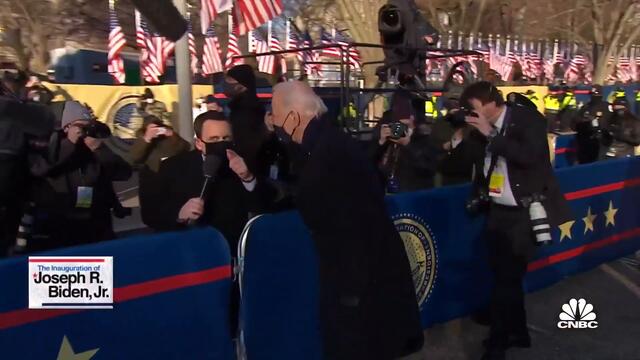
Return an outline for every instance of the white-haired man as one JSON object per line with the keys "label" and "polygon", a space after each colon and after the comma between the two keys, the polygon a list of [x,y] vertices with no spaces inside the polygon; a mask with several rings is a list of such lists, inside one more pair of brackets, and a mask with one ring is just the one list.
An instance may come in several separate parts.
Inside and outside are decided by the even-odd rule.
{"label": "white-haired man", "polygon": [[274,89],[271,115],[266,120],[269,126],[273,126],[281,141],[295,144],[301,151],[301,165],[298,169],[299,182],[295,196],[295,203],[315,242],[319,260],[320,288],[320,315],[324,347],[324,358],[333,360],[346,359],[394,359],[419,350],[423,342],[415,291],[404,245],[386,211],[383,186],[379,183],[372,163],[360,145],[321,116],[328,111],[322,100],[306,84],[299,82],[285,82],[277,85]]}

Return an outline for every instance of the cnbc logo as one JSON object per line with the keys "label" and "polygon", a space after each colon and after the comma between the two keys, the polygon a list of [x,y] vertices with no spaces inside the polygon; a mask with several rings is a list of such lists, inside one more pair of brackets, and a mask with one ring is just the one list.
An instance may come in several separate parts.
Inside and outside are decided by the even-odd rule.
{"label": "cnbc logo", "polygon": [[562,305],[562,311],[559,315],[560,320],[557,324],[558,328],[563,329],[594,329],[598,327],[598,322],[596,321],[596,314],[593,305],[588,303],[585,299],[571,299],[567,304]]}

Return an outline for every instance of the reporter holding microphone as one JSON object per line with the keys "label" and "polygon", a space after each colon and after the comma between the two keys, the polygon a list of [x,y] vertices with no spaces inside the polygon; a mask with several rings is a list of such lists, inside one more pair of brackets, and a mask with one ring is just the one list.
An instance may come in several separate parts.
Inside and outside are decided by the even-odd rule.
{"label": "reporter holding microphone", "polygon": [[230,123],[222,112],[208,111],[197,117],[194,123],[194,131],[196,135],[195,149],[162,161],[159,172],[160,186],[157,194],[158,205],[153,209],[155,228],[162,231],[173,231],[188,228],[192,226],[212,226],[221,232],[228,242],[231,252],[235,253],[239,237],[250,215],[263,212],[268,205],[272,190],[265,182],[254,176],[247,166],[244,159],[234,151],[233,137]]}

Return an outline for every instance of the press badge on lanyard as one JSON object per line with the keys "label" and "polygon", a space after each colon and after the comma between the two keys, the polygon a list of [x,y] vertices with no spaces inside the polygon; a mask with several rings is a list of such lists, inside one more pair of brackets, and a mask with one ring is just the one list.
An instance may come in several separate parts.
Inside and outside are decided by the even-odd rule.
{"label": "press badge on lanyard", "polygon": [[503,193],[505,181],[505,175],[495,170],[491,175],[489,186],[489,196],[494,197],[502,197]]}
{"label": "press badge on lanyard", "polygon": [[77,198],[76,207],[79,208],[91,208],[92,202],[93,192],[93,188],[91,187],[79,186],[77,189]]}

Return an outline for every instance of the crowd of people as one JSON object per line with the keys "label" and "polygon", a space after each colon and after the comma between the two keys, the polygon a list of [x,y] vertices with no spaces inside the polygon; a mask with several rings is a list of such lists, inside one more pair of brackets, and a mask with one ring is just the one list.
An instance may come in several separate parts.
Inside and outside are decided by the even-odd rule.
{"label": "crowd of people", "polygon": [[313,235],[319,259],[321,315],[327,359],[391,359],[420,350],[423,339],[407,255],[384,206],[384,194],[414,191],[474,181],[474,194],[468,210],[487,212],[490,258],[496,281],[491,310],[491,331],[484,359],[503,359],[505,350],[513,346],[530,347],[521,282],[541,232],[531,227],[530,206],[540,206],[545,213],[543,227],[564,222],[570,212],[554,180],[546,133],[563,129],[569,108],[572,112],[567,127],[577,131],[579,163],[630,156],[640,143],[640,126],[623,97],[614,97],[612,105],[603,100],[600,87],[593,87],[591,101],[578,110],[574,100],[562,98],[558,111],[549,108],[546,120],[531,101],[532,93],[506,98],[489,82],[477,83],[445,101],[443,115],[432,105],[420,115],[400,91],[392,96],[392,105],[374,129],[369,149],[335,126],[321,98],[302,82],[284,82],[274,87],[270,111],[257,99],[255,73],[249,65],[238,65],[224,76],[224,93],[229,100],[227,110],[212,96],[206,97],[194,120],[194,148],[173,129],[165,105],[155,100],[152,91],[145,91],[137,106],[144,121],[126,157],[117,155],[104,141],[111,135],[107,126],[98,121],[87,106],[69,100],[62,108],[58,121],[46,104],[52,97],[39,87],[28,87],[25,75],[5,74],[2,80],[0,135],[0,256],[115,239],[111,217],[128,216],[114,191],[113,182],[127,180],[137,168],[142,221],[153,231],[178,231],[200,226],[213,226],[225,236],[233,253],[243,228],[252,215],[296,208]]}

